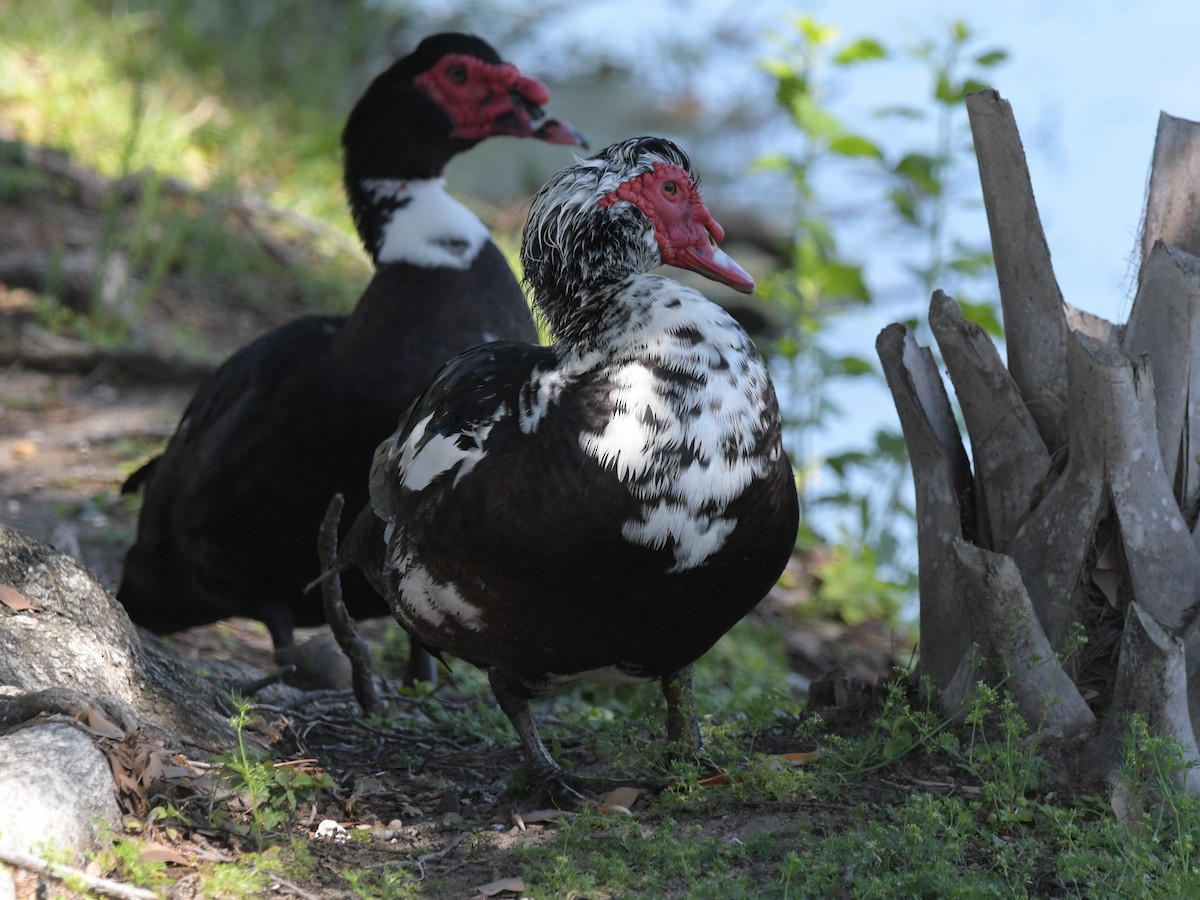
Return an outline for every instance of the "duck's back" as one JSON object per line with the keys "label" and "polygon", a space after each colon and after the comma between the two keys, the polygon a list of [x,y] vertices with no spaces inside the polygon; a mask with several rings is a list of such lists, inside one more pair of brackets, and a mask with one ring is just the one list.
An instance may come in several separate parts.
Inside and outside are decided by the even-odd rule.
{"label": "duck's back", "polygon": [[[171,631],[237,614],[258,617],[274,630],[324,621],[320,593],[302,590],[320,571],[316,551],[317,528],[330,497],[341,491],[353,510],[367,501],[366,480],[375,446],[394,429],[402,413],[448,357],[461,348],[499,337],[533,339],[534,331],[522,292],[498,249],[489,241],[469,269],[430,270],[402,263],[380,267],[351,317],[306,317],[287,324],[235,353],[197,392],[169,446],[133,484],[145,490],[137,542],[131,550],[119,596],[136,622],[156,631]],[[364,582],[350,575],[344,586],[348,607],[355,616],[385,615],[388,606]]]}
{"label": "duck's back", "polygon": [[725,313],[705,301],[672,314],[673,282],[656,279],[655,323],[636,329],[635,345],[561,357],[549,350],[502,344],[479,349],[456,360],[417,405],[391,451],[390,475],[377,482],[387,497],[376,504],[396,522],[390,564],[394,610],[400,621],[429,643],[484,665],[501,664],[532,689],[587,671],[610,669],[615,679],[658,677],[694,661],[768,591],[793,548],[797,514],[790,464],[780,448],[777,403],[763,363],[746,334]]}

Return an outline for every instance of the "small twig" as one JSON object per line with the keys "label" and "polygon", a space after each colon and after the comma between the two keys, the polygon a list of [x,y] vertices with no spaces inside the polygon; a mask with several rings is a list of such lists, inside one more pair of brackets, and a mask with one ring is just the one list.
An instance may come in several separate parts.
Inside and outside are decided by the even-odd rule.
{"label": "small twig", "polygon": [[318,900],[318,895],[305,891],[295,884],[278,876],[273,875],[272,880],[279,885],[289,891],[306,900]]}
{"label": "small twig", "polygon": [[411,861],[418,869],[419,875],[419,880],[424,880],[425,874],[425,864],[428,862],[441,860],[456,849],[466,838],[469,835],[465,833],[459,835],[447,842],[447,844],[439,850],[430,852],[422,855]]}
{"label": "small twig", "polygon": [[349,615],[344,603],[339,572],[334,568],[338,549],[338,525],[344,504],[344,496],[338,492],[331,500],[321,525],[318,541],[318,556],[323,571],[330,574],[320,582],[325,612],[334,637],[351,662],[354,694],[365,714],[372,715],[382,713],[383,705],[375,686],[369,646],[357,633],[354,621]]}
{"label": "small twig", "polygon": [[0,862],[21,869],[50,877],[71,885],[78,884],[84,885],[91,891],[122,900],[155,900],[159,896],[156,892],[119,882],[90,875],[81,870],[61,864],[48,862],[10,847],[0,846]]}

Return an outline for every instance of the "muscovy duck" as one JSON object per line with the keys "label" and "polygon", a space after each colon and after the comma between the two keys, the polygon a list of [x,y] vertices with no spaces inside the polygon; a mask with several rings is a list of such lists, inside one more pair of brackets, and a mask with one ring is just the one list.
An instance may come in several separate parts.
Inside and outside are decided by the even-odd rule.
{"label": "muscovy duck", "polygon": [[[522,74],[482,39],[457,33],[432,36],[373,80],[353,109],[343,130],[344,180],[358,232],[377,270],[350,316],[304,316],[270,332],[235,353],[199,387],[164,452],[129,477],[122,492],[144,491],[136,541],[127,554],[118,596],[134,622],[162,634],[240,614],[265,622],[277,652],[293,645],[293,626],[323,623],[322,597],[303,588],[320,573],[316,545],[319,523],[332,494],[340,492],[359,505],[367,502],[367,476],[376,445],[394,430],[401,414],[449,357],[468,347],[494,338],[537,339],[524,294],[484,224],[444,191],[443,169],[452,157],[493,136],[532,137],[555,144],[587,146],[582,133],[543,111],[549,95],[543,84]],[[352,578],[343,586],[348,609],[358,617],[386,615],[389,607],[367,583]]]}
{"label": "muscovy duck", "polygon": [[754,281],[717,246],[724,232],[704,205],[687,154],[666,139],[647,137],[621,142],[559,173],[536,195],[523,233],[522,262],[535,307],[556,337],[553,347],[499,341],[468,350],[447,364],[374,457],[370,505],[360,513],[338,557],[380,577],[396,619],[429,648],[453,654],[486,670],[497,700],[519,735],[536,783],[573,791],[572,784],[538,737],[527,701],[580,679],[609,683],[661,682],[667,701],[667,738],[701,748],[689,698],[691,665],[766,594],[783,569],[796,540],[798,504],[793,472],[781,443],[778,403],[767,369],[748,334],[726,312],[694,290],[648,271],[661,264],[688,269],[749,294]]}

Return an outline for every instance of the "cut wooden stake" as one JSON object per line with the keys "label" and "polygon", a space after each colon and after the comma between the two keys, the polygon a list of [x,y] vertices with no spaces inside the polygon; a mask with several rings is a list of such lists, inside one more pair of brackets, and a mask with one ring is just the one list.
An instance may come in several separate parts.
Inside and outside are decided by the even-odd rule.
{"label": "cut wooden stake", "polygon": [[1141,264],[1139,272],[1139,285],[1143,279],[1154,245],[1160,241],[1200,257],[1200,195],[1195,188],[1200,182],[1200,124],[1160,112],[1141,238]]}
{"label": "cut wooden stake", "polygon": [[1067,329],[1062,297],[1054,272],[1034,196],[1025,156],[1010,105],[991,89],[967,94],[966,103],[975,147],[997,274],[1008,344],[1008,365],[1051,454],[1057,452],[1066,442],[1066,394],[1065,344]]}
{"label": "cut wooden stake", "polygon": [[[1187,763],[1200,762],[1188,700],[1200,722],[1200,698],[1188,693],[1200,686],[1200,422],[1192,407],[1200,400],[1200,155],[1200,125],[1163,117],[1147,209],[1139,287],[1128,325],[1122,328],[1063,302],[1052,268],[1012,111],[994,91],[981,91],[967,97],[1007,332],[1008,372],[982,332],[964,321],[951,298],[935,293],[928,317],[960,400],[974,455],[973,471],[963,455],[935,365],[902,325],[886,328],[876,343],[910,451],[916,488],[922,635],[920,671],[931,675],[946,709],[961,712],[980,678],[1011,690],[1031,725],[1086,742],[1082,757],[1096,772],[1111,772],[1128,716],[1142,714],[1154,735],[1180,740]],[[1081,625],[1090,644],[1080,665],[1091,702],[1109,707],[1092,709],[1055,655]],[[1179,774],[1190,789],[1200,791],[1200,770]],[[1103,731],[1093,729],[1094,715],[1104,718]]]}
{"label": "cut wooden stake", "polygon": [[1038,487],[1048,475],[1051,460],[1033,419],[1025,405],[1018,388],[1000,358],[993,343],[979,326],[964,320],[954,300],[939,290],[934,294],[928,317],[956,392],[971,441],[981,543],[999,550],[1033,506]]}
{"label": "cut wooden stake", "polygon": [[950,680],[970,642],[963,598],[957,587],[949,554],[951,542],[973,531],[973,490],[970,468],[949,400],[932,356],[902,324],[887,326],[877,339],[877,350],[898,412],[909,453],[915,485],[918,534],[921,647],[937,647],[938,653],[922,654],[919,670],[941,688]]}
{"label": "cut wooden stake", "polygon": [[1039,624],[1018,569],[1010,557],[988,551],[961,540],[954,543],[953,550],[964,594],[970,598],[968,608],[974,644],[981,652],[978,660],[966,662],[972,671],[956,674],[956,696],[943,696],[943,702],[963,706],[978,678],[1003,686],[1013,694],[1022,715],[1032,727],[1070,741],[1094,728],[1095,717],[1056,657]]}
{"label": "cut wooden stake", "polygon": [[1156,423],[1159,446],[1168,486],[1174,489],[1177,505],[1190,513],[1191,525],[1196,521],[1195,512],[1200,505],[1200,419],[1191,415],[1192,404],[1200,401],[1200,258],[1157,241],[1144,266],[1138,291],[1134,301],[1123,344],[1125,352],[1133,359],[1146,357],[1155,382]]}
{"label": "cut wooden stake", "polygon": [[1173,773],[1192,792],[1200,790],[1200,754],[1189,713],[1184,644],[1177,634],[1159,624],[1135,601],[1130,605],[1123,634],[1113,699],[1099,734],[1086,750],[1082,762],[1097,775],[1109,775],[1119,762],[1123,735],[1128,726],[1128,717],[1137,713],[1145,719],[1151,734],[1170,737],[1179,743],[1185,765],[1192,764],[1185,772]]}

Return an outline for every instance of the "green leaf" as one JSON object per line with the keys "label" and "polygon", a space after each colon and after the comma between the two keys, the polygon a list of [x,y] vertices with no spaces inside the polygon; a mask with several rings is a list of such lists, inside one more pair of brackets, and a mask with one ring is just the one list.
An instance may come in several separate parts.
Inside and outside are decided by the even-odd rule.
{"label": "green leaf", "polygon": [[988,251],[979,251],[972,253],[968,253],[947,262],[947,269],[966,275],[975,276],[991,270],[995,264],[992,254]]}
{"label": "green leaf", "polygon": [[889,197],[897,214],[904,220],[913,224],[917,223],[918,219],[915,199],[910,191],[897,188],[890,192]]}
{"label": "green leaf", "polygon": [[877,566],[877,557],[873,548],[868,546],[850,548],[844,545],[835,545],[813,572],[818,584],[816,601],[827,610],[837,611],[845,622],[853,625],[875,616],[893,622],[903,604],[903,592],[900,586],[880,577]]}
{"label": "green leaf", "polygon": [[784,60],[778,59],[765,59],[760,64],[762,69],[779,80],[790,78],[799,82],[802,89],[807,90],[807,85],[805,80],[792,64]]}
{"label": "green leaf", "polygon": [[798,29],[807,41],[814,47],[818,47],[828,43],[837,36],[838,30],[836,26],[820,24],[810,16],[801,16],[797,22]]}
{"label": "green leaf", "polygon": [[776,101],[779,105],[787,109],[791,109],[793,105],[802,99],[809,98],[809,88],[807,79],[790,69],[786,69],[777,74]]}
{"label": "green leaf", "polygon": [[819,105],[809,94],[792,96],[789,106],[795,124],[804,132],[814,137],[826,137],[840,132],[842,128],[840,121],[835,115]]}
{"label": "green leaf", "polygon": [[918,108],[904,105],[895,105],[878,108],[873,115],[882,118],[898,118],[917,121],[927,118],[926,112]]}
{"label": "green leaf", "polygon": [[782,154],[766,154],[755,159],[751,165],[751,171],[775,171],[788,170],[792,167],[792,163],[787,157]]}
{"label": "green leaf", "polygon": [[890,460],[899,462],[907,459],[907,446],[902,433],[891,429],[878,429],[874,435],[876,454]]}
{"label": "green leaf", "polygon": [[846,134],[839,137],[830,142],[828,149],[832,153],[846,157],[862,157],[883,158],[883,153],[875,143],[866,138],[859,135]]}
{"label": "green leaf", "polygon": [[829,298],[856,300],[862,302],[870,302],[870,293],[864,281],[861,266],[832,262],[825,264],[822,271],[823,295]]}
{"label": "green leaf", "polygon": [[958,300],[958,305],[965,319],[978,325],[986,332],[995,337],[1002,338],[1004,334],[1003,325],[997,316],[995,305],[988,302],[974,303]]}
{"label": "green leaf", "polygon": [[936,159],[928,155],[919,153],[909,153],[900,160],[893,169],[896,174],[915,187],[931,195],[938,195],[941,190],[941,185],[935,174]]}
{"label": "green leaf", "polygon": [[847,65],[887,58],[888,53],[881,43],[870,37],[860,39],[846,46],[834,56],[833,61],[840,65]]}
{"label": "green leaf", "polygon": [[799,343],[795,337],[791,335],[784,335],[777,340],[774,346],[775,354],[787,359],[793,359],[800,353],[800,347]]}
{"label": "green leaf", "polygon": [[953,85],[947,73],[940,72],[937,78],[935,90],[935,99],[944,105],[955,105],[962,102],[965,95],[962,89]]}
{"label": "green leaf", "polygon": [[875,369],[871,362],[861,357],[852,355],[845,355],[837,359],[839,374],[850,377],[858,377],[875,374]]}
{"label": "green leaf", "polygon": [[[846,475],[849,470],[856,466],[865,466],[870,460],[869,455],[863,451],[846,451],[829,456],[824,463],[840,477]],[[852,499],[851,495],[845,492],[839,492],[824,496],[825,501],[848,501]]]}
{"label": "green leaf", "polygon": [[974,58],[975,63],[983,67],[990,67],[995,66],[1008,60],[1009,55],[1006,50],[998,48],[978,55]]}
{"label": "green leaf", "polygon": [[966,94],[982,90],[989,90],[992,86],[985,82],[975,79],[969,78],[963,81],[961,88],[964,99]]}

